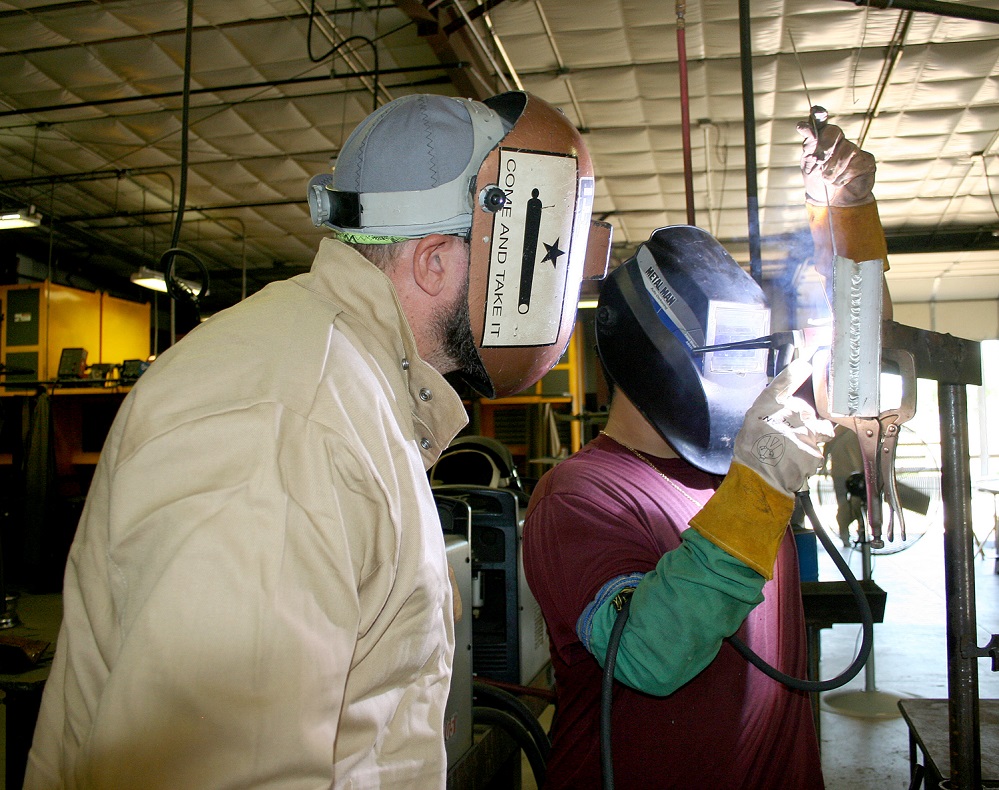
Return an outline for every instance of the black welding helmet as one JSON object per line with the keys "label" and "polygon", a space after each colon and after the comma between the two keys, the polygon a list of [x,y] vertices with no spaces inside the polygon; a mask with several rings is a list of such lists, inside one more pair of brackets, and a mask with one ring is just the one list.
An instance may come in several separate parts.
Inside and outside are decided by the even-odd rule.
{"label": "black welding helmet", "polygon": [[679,225],[657,229],[631,258],[615,270],[602,285],[596,317],[597,352],[608,375],[678,454],[694,466],[712,474],[725,475],[731,463],[734,440],[747,410],[767,383],[767,349],[702,352],[701,347],[761,337],[770,333],[770,314],[762,289],[709,233],[693,226]]}

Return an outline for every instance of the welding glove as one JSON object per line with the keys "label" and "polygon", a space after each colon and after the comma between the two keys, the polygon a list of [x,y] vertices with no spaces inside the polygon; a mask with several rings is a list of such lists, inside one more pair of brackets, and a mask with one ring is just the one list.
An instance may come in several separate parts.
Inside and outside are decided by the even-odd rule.
{"label": "welding glove", "polygon": [[812,117],[797,124],[796,129],[804,137],[800,163],[806,189],[806,208],[815,249],[814,263],[817,271],[827,280],[831,278],[834,255],[855,261],[876,260],[888,261],[884,234],[872,192],[875,180],[876,163],[873,156],[846,139],[840,127],[825,122],[826,112],[819,107]]}
{"label": "welding glove", "polygon": [[823,454],[818,444],[832,438],[834,427],[829,421],[818,418],[812,403],[794,394],[811,378],[811,365],[806,359],[796,359],[763,390],[747,413],[734,444],[734,457],[729,471],[714,495],[690,522],[691,526],[709,540],[768,579],[772,578],[774,562],[795,505],[795,495],[822,464]]}

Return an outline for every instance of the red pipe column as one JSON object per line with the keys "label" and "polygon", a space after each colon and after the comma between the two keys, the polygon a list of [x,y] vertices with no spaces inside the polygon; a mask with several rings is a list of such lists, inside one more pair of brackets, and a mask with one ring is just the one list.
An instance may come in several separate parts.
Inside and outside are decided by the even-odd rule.
{"label": "red pipe column", "polygon": [[684,177],[686,201],[686,212],[687,224],[695,226],[695,211],[692,168],[689,108],[688,78],[685,39],[685,2],[676,2],[676,9],[677,21],[676,27],[678,62],[679,66],[681,115]]}

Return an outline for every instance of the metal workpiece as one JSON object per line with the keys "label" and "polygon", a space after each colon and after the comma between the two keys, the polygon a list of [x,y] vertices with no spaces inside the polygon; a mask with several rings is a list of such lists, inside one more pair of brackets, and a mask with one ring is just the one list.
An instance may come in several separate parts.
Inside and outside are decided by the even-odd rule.
{"label": "metal workpiece", "polygon": [[916,328],[887,320],[882,322],[882,346],[884,350],[891,349],[909,352],[914,357],[916,377],[933,380],[941,384],[970,385],[980,386],[982,382],[981,353],[980,343],[946,334]]}

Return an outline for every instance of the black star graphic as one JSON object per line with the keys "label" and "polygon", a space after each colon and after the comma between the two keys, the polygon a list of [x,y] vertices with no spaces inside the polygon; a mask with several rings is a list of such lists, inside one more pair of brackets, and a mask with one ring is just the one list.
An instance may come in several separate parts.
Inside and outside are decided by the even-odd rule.
{"label": "black star graphic", "polygon": [[559,249],[560,236],[553,245],[542,242],[547,251],[546,255],[541,262],[550,261],[553,263],[553,267],[557,268],[558,258],[566,253]]}

